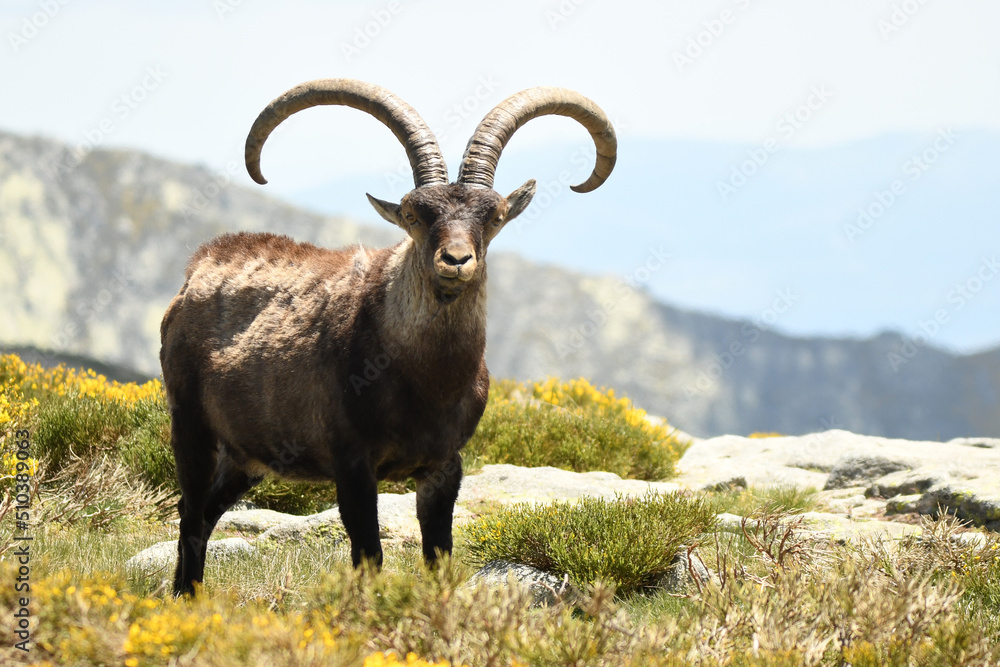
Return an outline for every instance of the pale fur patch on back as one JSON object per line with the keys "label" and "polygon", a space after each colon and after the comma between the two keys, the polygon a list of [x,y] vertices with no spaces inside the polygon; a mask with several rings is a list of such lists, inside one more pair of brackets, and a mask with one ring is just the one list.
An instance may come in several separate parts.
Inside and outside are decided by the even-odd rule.
{"label": "pale fur patch on back", "polygon": [[363,246],[359,244],[356,251],[353,256],[352,267],[351,271],[354,278],[363,278],[369,269],[371,256],[368,250]]}

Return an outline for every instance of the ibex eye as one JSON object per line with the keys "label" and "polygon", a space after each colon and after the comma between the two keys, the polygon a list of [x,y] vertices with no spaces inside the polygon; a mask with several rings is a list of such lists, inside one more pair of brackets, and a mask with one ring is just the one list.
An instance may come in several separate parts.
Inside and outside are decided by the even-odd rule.
{"label": "ibex eye", "polygon": [[419,221],[417,220],[416,216],[412,213],[406,213],[405,216],[406,221],[410,224],[418,224]]}

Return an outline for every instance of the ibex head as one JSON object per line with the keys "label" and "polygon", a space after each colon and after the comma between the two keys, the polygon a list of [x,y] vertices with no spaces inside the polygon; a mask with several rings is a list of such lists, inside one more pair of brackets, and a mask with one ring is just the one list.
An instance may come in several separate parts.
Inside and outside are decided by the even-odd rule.
{"label": "ibex head", "polygon": [[248,172],[257,183],[266,184],[260,170],[260,155],[263,144],[274,128],[294,112],[319,105],[344,105],[368,112],[390,128],[405,148],[413,173],[415,188],[397,204],[367,196],[379,215],[403,229],[413,241],[417,256],[438,301],[447,305],[459,297],[466,286],[483,276],[487,245],[506,224],[525,210],[535,193],[535,180],[531,179],[505,198],[493,189],[494,176],[501,152],[515,131],[536,116],[552,114],[572,117],[590,132],[597,149],[596,165],[586,182],[571,188],[578,193],[597,189],[609,176],[615,164],[617,143],[613,127],[604,112],[593,102],[575,92],[561,88],[539,87],[519,92],[497,105],[480,123],[469,142],[455,183],[450,184],[446,166],[435,137],[414,109],[387,90],[372,84],[349,79],[321,79],[296,86],[271,102],[258,116],[247,139],[245,156]]}

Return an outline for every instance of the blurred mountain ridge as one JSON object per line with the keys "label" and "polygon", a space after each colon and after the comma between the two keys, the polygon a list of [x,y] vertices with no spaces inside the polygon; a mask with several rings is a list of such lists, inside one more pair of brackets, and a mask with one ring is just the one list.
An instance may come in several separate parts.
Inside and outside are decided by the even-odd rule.
{"label": "blurred mountain ridge", "polygon": [[[530,379],[583,376],[631,397],[638,405],[697,436],[768,431],[796,434],[838,428],[874,435],[931,440],[1000,434],[1000,347],[967,356],[934,348],[933,339],[908,346],[900,334],[884,333],[869,339],[789,337],[776,330],[804,297],[794,288],[774,290],[754,318],[736,321],[661,303],[648,288],[648,278],[668,259],[662,248],[650,247],[624,277],[588,275],[491,249],[487,362],[494,376]],[[0,289],[3,293],[0,346],[98,360],[127,374],[158,375],[159,324],[167,304],[181,286],[186,260],[198,244],[226,231],[273,231],[330,248],[357,242],[381,247],[401,238],[397,229],[368,227],[345,218],[310,213],[232,182],[241,164],[217,171],[175,163],[127,150],[78,151],[53,140],[0,133]],[[566,227],[555,205],[540,214]]]}

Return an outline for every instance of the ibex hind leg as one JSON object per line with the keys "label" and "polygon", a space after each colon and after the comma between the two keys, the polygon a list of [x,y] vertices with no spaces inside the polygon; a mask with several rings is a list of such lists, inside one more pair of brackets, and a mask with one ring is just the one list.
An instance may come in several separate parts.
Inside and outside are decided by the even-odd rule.
{"label": "ibex hind leg", "polygon": [[226,453],[224,444],[218,453],[214,480],[208,495],[204,511],[204,526],[202,536],[203,540],[207,543],[215,527],[222,515],[232,507],[248,491],[262,481],[263,475],[251,475],[247,473]]}
{"label": "ibex hind leg", "polygon": [[383,556],[380,542],[377,512],[378,494],[375,474],[367,462],[357,461],[344,464],[338,467],[335,478],[339,508],[343,523],[351,543],[352,562],[355,567],[359,566],[364,559],[370,561],[377,567],[381,567]]}
{"label": "ibex hind leg", "polygon": [[174,453],[181,496],[178,506],[180,517],[180,535],[178,543],[178,558],[174,582],[174,592],[177,596],[194,591],[194,582],[202,582],[207,546],[205,530],[206,509],[216,473],[217,444],[214,436],[204,421],[198,408],[179,404],[171,409],[171,442]]}

